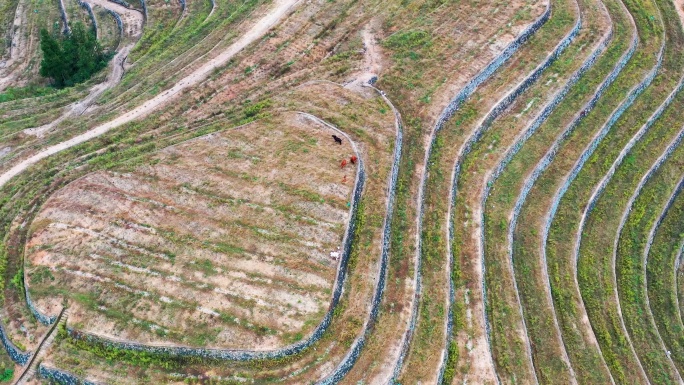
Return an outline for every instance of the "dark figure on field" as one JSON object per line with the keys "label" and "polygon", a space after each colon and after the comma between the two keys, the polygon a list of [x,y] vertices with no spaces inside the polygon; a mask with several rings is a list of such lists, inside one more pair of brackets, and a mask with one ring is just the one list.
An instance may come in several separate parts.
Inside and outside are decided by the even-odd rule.
{"label": "dark figure on field", "polygon": [[342,144],[342,139],[339,137],[333,134],[332,136],[336,143],[340,145]]}
{"label": "dark figure on field", "polygon": [[356,164],[356,162],[358,159],[356,156],[352,156],[350,159],[351,164]]}

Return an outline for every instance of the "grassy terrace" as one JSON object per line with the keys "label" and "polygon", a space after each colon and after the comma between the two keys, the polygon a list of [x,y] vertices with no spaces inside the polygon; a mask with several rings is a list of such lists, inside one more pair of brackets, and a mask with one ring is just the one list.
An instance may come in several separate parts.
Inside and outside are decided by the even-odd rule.
{"label": "grassy terrace", "polygon": [[[543,244],[546,215],[553,205],[552,199],[567,177],[583,150],[606,121],[614,109],[618,107],[631,87],[637,84],[654,64],[659,44],[642,44],[637,52],[622,73],[607,91],[598,104],[563,142],[553,161],[532,188],[522,208],[514,239],[514,257],[517,269],[524,273],[529,258],[543,260],[543,254],[539,255]],[[579,201],[575,199],[572,204],[564,200],[558,209],[556,218],[563,218],[562,222],[555,221],[552,226],[546,255],[553,299],[564,342],[573,367],[580,381],[584,383],[599,383],[608,381],[606,373],[591,329],[583,320],[583,304],[575,283],[574,272],[575,260],[571,253],[572,236],[569,230],[579,215],[575,210]],[[627,4],[635,18],[641,39],[657,39],[659,32],[648,19],[649,4]],[[557,113],[574,114],[576,110],[568,105],[562,105]],[[525,281],[519,282],[523,298],[527,295]],[[549,124],[555,123],[556,118],[551,117]]]}
{"label": "grassy terrace", "polygon": [[[670,107],[644,136],[621,165],[587,217],[584,228],[580,228],[582,235],[579,251],[578,275],[581,290],[591,322],[616,381],[637,381],[641,365],[652,382],[674,381],[677,376],[656,339],[648,336],[645,332],[654,328],[641,329],[644,325],[635,326],[634,319],[637,311],[631,302],[620,289],[625,283],[620,272],[623,267],[621,261],[614,261],[614,243],[621,216],[615,213],[621,213],[638,181],[678,131],[681,123]],[[678,19],[666,2],[659,3],[663,17],[667,40],[663,69],[663,73],[616,125],[613,135],[609,134],[578,178],[575,185],[579,189],[586,188],[587,184],[605,174],[617,153],[658,107],[678,84],[684,69],[682,65],[682,31]],[[622,314],[631,337],[631,343],[641,363],[630,353],[629,341],[620,325]],[[618,289],[620,293],[620,304],[624,312],[620,315],[614,294],[616,274],[618,278]],[[673,104],[678,104],[679,96]],[[631,290],[626,294],[636,294]]]}
{"label": "grassy terrace", "polygon": [[684,224],[681,220],[684,210],[684,197],[681,193],[681,183],[676,188],[676,193],[669,209],[657,226],[652,245],[647,256],[646,275],[646,281],[650,307],[659,333],[668,349],[672,352],[671,356],[680,371],[682,370],[682,353],[684,349],[684,336],[682,332],[684,328],[678,303],[677,292],[677,258],[681,253],[684,234]]}
{"label": "grassy terrace", "polygon": [[[426,212],[423,217],[424,228],[422,235],[424,243],[431,233],[435,236],[422,249],[422,294],[418,312],[418,322],[398,382],[403,383],[414,383],[419,380],[433,383],[441,362],[441,354],[445,347],[446,296],[448,292],[448,275],[444,274],[448,268],[444,254],[438,255],[440,250],[431,248],[446,238],[437,231],[433,232],[427,227],[440,224],[440,220],[432,221],[436,215],[429,212],[440,209],[430,207],[435,197],[447,199],[448,193],[433,190],[436,184],[426,186],[426,199]],[[417,129],[422,128],[423,136],[431,131],[430,122],[435,118],[425,119],[423,113],[416,111],[420,117],[406,122],[405,151],[403,155],[395,218],[392,257],[386,296],[390,314],[402,310],[398,306],[404,306],[404,312],[410,309],[411,303],[403,302],[400,296],[405,289],[405,280],[413,262],[410,257],[415,252],[412,235],[414,220],[418,178],[409,179],[407,172],[422,168],[422,158],[424,154],[415,143],[419,140]],[[392,98],[400,103],[404,115],[414,116],[409,108],[414,97],[426,103],[431,99],[423,94],[426,80],[435,79],[416,68],[430,68],[428,58],[439,57],[432,49],[421,48],[419,44],[402,43],[399,36],[408,40],[409,36],[408,32],[401,35],[397,32],[385,42],[385,47],[392,49],[395,58],[400,59],[402,76],[390,75],[382,80],[380,87],[388,91]],[[542,50],[551,48],[554,44],[549,42],[545,47],[529,53],[533,59],[513,62],[513,69],[508,69],[507,76],[521,78],[537,64],[546,53]],[[449,142],[438,139],[435,151],[456,148],[457,141]],[[445,174],[431,168],[430,177],[445,183]],[[397,84],[407,81],[417,87],[401,90]],[[566,16],[567,25],[572,26],[572,15],[564,14],[561,10],[559,20]],[[420,77],[407,79],[405,75],[419,70]],[[549,39],[560,38],[562,31],[546,35]],[[507,81],[498,78],[499,86]],[[567,26],[561,22],[559,26]],[[438,45],[433,43],[430,48]],[[380,338],[376,343],[381,344]]]}
{"label": "grassy terrace", "polygon": [[[380,79],[378,87],[386,91],[390,98],[408,118],[404,120],[404,140],[392,233],[391,252],[387,283],[381,312],[375,329],[357,363],[344,380],[353,383],[362,381],[366,383],[385,382],[394,367],[408,319],[412,296],[409,284],[413,277],[416,203],[415,192],[418,188],[419,176],[415,171],[423,162],[424,153],[423,142],[437,113],[430,108],[432,101],[452,97],[466,81],[491,60],[494,48],[483,49],[498,36],[505,35],[509,40],[539,15],[543,4],[538,2],[527,2],[515,8],[506,7],[500,2],[493,2],[485,7],[481,4],[444,3],[435,1],[413,2],[406,9],[391,8],[382,32],[387,37],[382,43],[384,50],[394,63]],[[411,375],[412,369],[404,369],[407,376],[434,376],[438,361],[425,360],[430,364]],[[444,27],[455,25],[469,26],[467,30],[459,32],[453,36],[450,28]],[[496,22],[483,25],[484,15],[496,12]],[[477,50],[466,48],[473,44],[472,39],[476,39]],[[534,65],[527,62],[518,64],[526,69]],[[491,26],[503,26],[511,22],[512,27],[503,27],[497,30]],[[407,25],[398,20],[411,20]],[[439,324],[444,323],[444,317],[440,317]],[[422,361],[412,361],[412,366]],[[503,48],[497,47],[495,53]],[[440,339],[443,345],[443,333]]]}
{"label": "grassy terrace", "polygon": [[[481,221],[482,200],[491,173],[512,145],[528,128],[556,94],[593,51],[609,27],[604,14],[596,12],[598,3],[580,3],[584,24],[586,29],[544,74],[535,86],[522,95],[506,114],[492,124],[491,128],[475,143],[471,151],[463,161],[458,176],[458,184],[456,196],[456,205],[467,204],[471,211],[465,215],[465,220],[455,216],[454,225],[470,220],[477,226]],[[514,279],[505,246],[507,242],[490,242],[495,228],[501,229],[501,221],[484,213],[484,229],[472,229],[470,248],[466,242],[461,247],[467,252],[477,255],[482,251],[486,268],[485,283],[487,298],[486,307],[488,320],[491,326],[491,343],[498,374],[502,381],[511,382],[549,381],[548,377],[538,377],[531,361],[527,334],[514,285]],[[557,365],[553,368],[545,367],[546,371],[555,369],[554,378],[561,383],[572,383],[572,376],[565,365]],[[480,231],[484,231],[484,251],[479,249]],[[558,360],[562,357],[558,351]]]}
{"label": "grassy terrace", "polygon": [[[475,230],[471,228],[472,212],[466,205],[477,202],[472,196],[478,188],[471,184],[471,172],[477,167],[472,161],[481,148],[476,145],[461,166],[453,211],[454,233],[452,248],[454,255],[454,265],[452,269],[452,277],[456,285],[456,296],[453,337],[450,348],[446,379],[453,377],[455,382],[477,373],[480,369],[470,361],[484,354],[489,354],[484,335],[484,327],[480,318],[482,313],[481,264],[475,256],[478,241]],[[547,99],[581,63],[569,61],[566,57],[578,53],[577,48],[581,44],[571,45],[566,53],[548,69],[535,86],[529,90],[511,109],[511,113],[501,122],[495,123],[495,127],[503,126],[509,128],[515,127],[515,123],[508,119],[525,115],[525,121],[534,116],[543,103],[538,101]],[[494,102],[489,95],[496,94],[490,91],[498,89],[507,82],[514,84],[520,80],[510,81],[512,74],[504,70],[492,80],[491,89],[485,87],[471,98],[451,120],[443,133],[444,137],[449,136],[457,143],[454,139],[476,128],[479,120]],[[525,50],[530,49],[534,59],[524,61],[528,66],[527,71],[540,62],[543,54],[550,51],[552,42],[557,42],[561,36],[559,32],[572,25],[571,4],[566,3],[562,9],[559,4],[555,4],[559,17],[552,20],[529,43],[519,54],[526,56],[531,53]],[[497,145],[511,140],[510,136],[501,138],[501,129],[494,128],[482,139],[490,143],[492,138],[496,138]],[[435,162],[447,175],[451,175],[456,154],[444,157],[450,161]],[[511,368],[504,362],[505,358],[499,355],[498,370],[502,379],[508,380]],[[517,368],[532,377],[532,370],[528,360],[527,366],[521,366]],[[522,353],[522,360],[526,360],[523,346],[519,346],[518,354]],[[578,39],[586,43],[590,42],[583,33]],[[558,81],[547,81],[554,75],[560,75]],[[496,159],[488,159],[482,164],[483,168]],[[589,49],[580,53],[581,58],[589,54]],[[471,350],[470,345],[475,341],[476,349]],[[467,317],[467,307],[473,315]],[[543,34],[557,34],[552,38]],[[459,357],[470,358],[459,361]]]}
{"label": "grassy terrace", "polygon": [[[486,195],[487,207],[476,206],[476,210],[497,209],[481,214],[484,221],[484,263],[486,267],[486,288],[488,295],[487,303],[489,320],[492,325],[492,344],[500,366],[517,367],[522,349],[530,349],[527,354],[535,353],[533,359],[538,380],[542,382],[557,381],[562,384],[574,382],[558,335],[554,344],[554,327],[546,328],[543,333],[547,343],[542,345],[535,341],[530,348],[525,346],[529,337],[527,325],[518,324],[516,332],[509,329],[511,315],[520,322],[521,312],[518,293],[511,289],[515,284],[507,240],[496,237],[504,234],[509,215],[501,215],[498,210],[510,202],[509,197],[491,203]],[[545,94],[534,88],[529,94],[519,100],[519,105],[492,126],[491,131],[487,133],[473,150],[472,157],[464,162],[463,176],[471,174],[470,170],[477,170],[485,177],[478,183],[485,194],[489,193],[492,174],[505,154],[498,155],[494,163],[490,163],[490,154],[512,151],[527,137],[528,130],[536,130],[539,115],[548,111],[544,104],[556,102],[555,94]],[[582,3],[585,31],[549,70],[549,80],[541,79],[540,83],[548,84],[552,79],[560,83],[555,92],[566,85],[561,79],[568,78],[577,71],[607,33],[610,23],[598,3]],[[513,187],[505,181],[494,195],[511,191]],[[518,377],[512,368],[509,377],[514,382]],[[487,162],[476,162],[478,157],[487,158]],[[507,131],[513,127],[517,128],[513,134]]]}
{"label": "grassy terrace", "polygon": [[[668,159],[652,173],[650,178],[641,190],[631,206],[631,211],[627,217],[621,232],[616,253],[616,273],[622,311],[627,329],[631,334],[632,340],[640,357],[649,357],[645,367],[660,368],[649,373],[653,382],[665,380],[657,377],[658,373],[669,371],[674,380],[679,378],[679,374],[675,372],[678,368],[667,367],[674,365],[663,356],[671,343],[665,344],[654,321],[647,295],[645,254],[648,250],[651,232],[681,178],[681,172],[684,160],[684,147],[678,146],[671,154],[667,153]],[[681,142],[682,123],[677,113],[676,118],[664,116],[662,123],[668,126],[680,126],[675,134]],[[681,356],[670,356],[680,369],[682,362]],[[657,153],[653,148],[648,148],[646,154]],[[673,236],[670,240],[676,240],[678,236]],[[658,362],[651,357],[659,357]],[[635,151],[634,156],[640,156]],[[619,176],[621,169],[615,175]]]}
{"label": "grassy terrace", "polygon": [[[439,332],[443,333],[444,303],[448,285],[448,277],[443,274],[446,258],[446,223],[443,219],[447,213],[450,179],[454,161],[457,157],[456,151],[463,143],[469,127],[475,128],[476,118],[483,116],[499,95],[497,91],[507,84],[516,83],[544,58],[556,42],[560,40],[573,24],[573,3],[554,3],[554,17],[522,49],[519,55],[530,60],[519,60],[499,73],[467,102],[438,136],[429,161],[430,167],[426,195],[423,236],[423,298],[428,298],[421,303],[421,312],[412,353],[417,366],[425,356],[425,351],[439,354],[440,350],[430,347],[430,342],[444,343]],[[458,361],[458,357],[468,355],[466,341],[480,339],[476,343],[483,344],[482,337],[474,334],[482,332],[483,326],[466,325],[465,306],[477,306],[479,264],[464,252],[464,233],[457,227],[454,242],[455,262],[454,277],[457,283],[457,311],[454,331],[457,338],[449,349],[450,356],[444,382],[449,382],[458,377],[477,376],[478,368],[470,367],[468,360]],[[559,86],[559,82],[550,82],[543,86],[529,90],[533,98],[545,97]],[[547,74],[562,72],[580,64],[567,60],[561,59],[548,70]],[[456,214],[465,202],[461,197],[463,185],[458,187]],[[514,107],[519,112],[525,108],[525,104],[521,102]],[[481,314],[481,308],[474,307],[476,314]],[[469,290],[475,290],[475,300]],[[546,83],[543,76],[538,84]],[[456,219],[456,223],[467,223]],[[412,383],[410,379],[401,382]],[[406,373],[416,373],[408,369]],[[574,44],[567,53],[572,52]]]}
{"label": "grassy terrace", "polygon": [[[485,213],[487,223],[486,246],[486,258],[496,257],[499,263],[505,263],[511,250],[517,286],[524,312],[528,335],[533,348],[532,353],[538,378],[545,383],[570,383],[569,375],[576,376],[578,383],[602,383],[609,382],[608,368],[600,361],[597,348],[590,349],[584,344],[564,344],[561,333],[556,323],[543,261],[538,254],[540,250],[538,236],[541,231],[542,217],[538,210],[530,211],[527,206],[547,204],[549,196],[528,201],[528,205],[521,211],[515,231],[513,245],[509,243],[508,235],[513,232],[511,220],[523,186],[552,144],[572,121],[578,117],[578,112],[593,96],[598,87],[613,70],[632,43],[633,35],[629,17],[617,2],[606,2],[613,22],[613,38],[605,53],[572,89],[543,125],[525,143],[504,170],[492,187]],[[575,373],[569,374],[568,362],[564,358],[566,351]]]}
{"label": "grassy terrace", "polygon": [[62,107],[68,104],[82,99],[86,94],[86,83],[82,83],[72,88],[59,90],[47,87],[40,86],[13,88],[3,91],[0,106],[0,113],[2,113],[2,124],[14,119],[30,116],[32,112],[35,114]]}
{"label": "grassy terrace", "polygon": [[[556,284],[559,282],[558,278],[563,277],[573,278],[567,273],[574,264],[574,257],[571,255],[567,256],[568,252],[571,248],[564,244],[568,243],[572,244],[571,236],[568,230],[572,223],[575,223],[578,214],[569,212],[577,207],[577,203],[569,204],[572,206],[564,206],[569,201],[564,201],[559,208],[557,218],[563,218],[565,222],[561,225],[556,221],[552,227],[548,246],[549,246],[548,255],[552,279],[552,286],[555,293],[554,298],[556,302],[556,309],[561,315],[562,322],[568,319],[561,314],[567,309],[572,309],[568,303],[572,295],[572,291],[567,289],[570,281],[566,281],[565,286]],[[617,357],[613,355],[608,355],[609,352],[603,351],[607,361],[615,369]],[[540,184],[543,187],[548,179],[543,177]],[[614,375],[621,381],[624,379],[614,371]],[[575,193],[572,188],[568,194],[572,197]],[[579,144],[574,148],[584,148],[584,145]],[[569,149],[573,140],[571,137],[568,147]],[[560,153],[556,159],[563,159]],[[579,318],[577,319],[576,324],[580,324]],[[611,148],[618,147],[613,144]],[[570,159],[576,159],[577,155]],[[565,253],[566,257],[560,257]],[[601,110],[596,110],[597,114]],[[637,15],[644,13],[635,13]],[[581,129],[576,132],[580,133]],[[640,63],[637,59],[636,63]],[[549,171],[548,175],[552,175]],[[550,171],[554,169],[553,166]],[[589,164],[594,164],[595,162]]]}
{"label": "grassy terrace", "polygon": [[680,314],[684,313],[684,270],[681,265],[682,254],[684,256],[684,248],[683,246],[676,257],[677,263],[675,271],[676,277],[676,284],[678,303],[679,312]]}
{"label": "grassy terrace", "polygon": [[[181,11],[178,3],[169,1],[168,3],[164,0],[145,0],[148,12],[148,15],[143,35],[135,50],[131,55],[130,61],[134,62],[153,49],[159,49],[159,45],[167,42],[171,44],[176,43],[168,38],[175,28],[181,16]],[[140,3],[133,5],[137,9],[142,10]],[[131,5],[135,2],[129,2]]]}

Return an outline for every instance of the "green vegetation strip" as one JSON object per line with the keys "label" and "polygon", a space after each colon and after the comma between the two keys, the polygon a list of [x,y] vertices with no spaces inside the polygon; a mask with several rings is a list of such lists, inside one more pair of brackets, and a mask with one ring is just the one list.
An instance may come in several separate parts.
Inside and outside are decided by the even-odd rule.
{"label": "green vegetation strip", "polygon": [[[671,133],[658,128],[663,119],[657,121],[654,129],[649,129],[654,120],[658,119],[657,109],[668,95],[679,83],[678,74],[681,70],[681,30],[668,21],[668,17],[674,17],[674,13],[664,12],[666,32],[672,44],[667,46],[663,66],[670,71],[656,79],[654,83],[616,125],[613,135],[609,134],[581,172],[573,187],[586,189],[588,183],[598,176],[600,185],[592,191],[588,206],[581,219],[577,242],[579,251],[578,278],[585,305],[603,352],[617,382],[622,382],[626,380],[639,382],[644,381],[642,371],[646,372],[653,382],[674,378],[674,373],[669,368],[665,354],[652,349],[649,343],[633,333],[633,345],[624,329],[615,284],[615,268],[612,251],[620,216],[606,214],[618,212],[625,205],[628,195],[624,190],[633,191],[635,180],[661,151],[658,146],[672,137]],[[612,174],[616,165],[620,165],[626,151],[645,134],[644,140],[639,142],[623,167],[618,168],[613,179]],[[648,155],[638,152],[639,146],[653,144]],[[636,134],[628,142],[632,129],[640,127]],[[660,130],[660,139],[653,142],[652,136]],[[638,156],[640,160],[638,165],[629,159]],[[649,111],[655,111],[654,116],[646,120]],[[606,170],[612,159],[616,159],[611,169]],[[608,184],[604,191],[605,183],[611,180],[617,181]]]}
{"label": "green vegetation strip", "polygon": [[684,368],[684,325],[682,321],[677,294],[677,269],[684,242],[684,216],[684,196],[681,192],[684,188],[684,179],[681,179],[654,228],[655,232],[652,245],[646,257],[646,288],[653,317],[659,333],[668,349],[672,358],[680,371]]}
{"label": "green vegetation strip", "polygon": [[[529,139],[511,161],[492,187],[485,214],[490,224],[485,242],[492,245],[509,245],[520,295],[525,317],[527,329],[534,347],[533,354],[538,377],[545,383],[569,383],[568,372],[577,377],[580,383],[590,380],[594,382],[609,382],[609,374],[599,359],[596,350],[592,362],[595,371],[573,371],[563,359],[566,350],[556,323],[554,310],[549,293],[548,282],[544,272],[543,261],[538,256],[538,243],[528,251],[522,249],[519,232],[525,232],[528,237],[535,237],[540,226],[529,226],[525,220],[540,220],[538,215],[529,218],[524,215],[520,217],[522,226],[516,226],[522,195],[523,181],[540,162],[550,162],[542,158],[553,140],[559,141],[570,133],[560,131],[569,124],[577,125],[575,119],[581,119],[587,111],[578,118],[577,111],[594,96],[589,91],[605,86],[600,81],[613,72],[618,62],[623,60],[620,55],[626,48],[630,38],[627,27],[629,23],[618,4],[609,2],[615,23],[615,41],[593,68],[582,77],[544,124]],[[491,246],[487,249],[506,251],[502,246]],[[517,229],[516,236],[507,236]],[[508,219],[512,211],[513,219]],[[593,373],[599,374],[591,379]],[[571,345],[567,350],[575,349]]]}

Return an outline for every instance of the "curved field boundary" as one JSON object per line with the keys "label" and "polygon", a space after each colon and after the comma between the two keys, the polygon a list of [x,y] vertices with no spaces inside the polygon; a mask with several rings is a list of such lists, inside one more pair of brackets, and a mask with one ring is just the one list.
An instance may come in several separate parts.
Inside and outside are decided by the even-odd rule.
{"label": "curved field boundary", "polygon": [[[621,151],[618,156],[612,164],[609,170],[594,190],[588,203],[583,212],[576,237],[574,251],[576,270],[579,259],[580,246],[585,223],[588,216],[605,189],[618,167],[633,147],[649,130],[653,124],[661,115],[684,85],[684,78],[682,78],[677,86],[666,99],[650,117],[647,121],[629,141]],[[648,380],[639,357],[635,351],[629,334],[626,329],[620,305],[617,284],[614,288],[614,294],[617,299],[616,305],[620,320],[620,326],[630,347],[630,349],[638,364],[641,375]],[[614,282],[616,280],[615,273],[615,257],[612,260],[612,276]],[[662,59],[662,50],[659,59]]]}
{"label": "curved field boundary", "polygon": [[[610,33],[597,47],[578,70],[571,76],[564,86],[544,108],[534,120],[507,151],[504,157],[499,163],[486,181],[483,196],[480,204],[482,208],[480,212],[480,225],[484,230],[485,224],[485,211],[486,203],[493,185],[513,157],[521,149],[523,145],[547,119],[585,72],[591,68],[600,54],[605,50],[612,35],[612,29]],[[514,227],[517,220],[517,213],[514,214],[509,225],[509,234],[507,251],[509,259],[509,271],[513,279],[514,290],[523,327],[528,357],[534,369],[534,361],[523,310],[518,291],[513,264],[512,236],[510,229]],[[485,233],[483,230],[480,234],[480,248],[482,255],[483,292],[486,292],[485,281],[485,262],[486,258],[485,251]],[[575,377],[566,350],[562,348],[563,359],[568,366],[573,378]],[[554,317],[555,328],[560,336],[560,330]],[[487,308],[486,303],[487,299],[486,294],[483,296],[485,305],[485,317]],[[491,332],[487,321],[487,334]]]}
{"label": "curved field boundary", "polygon": [[23,274],[24,288],[24,292],[26,300],[27,305],[31,313],[38,321],[44,325],[48,326],[53,324],[57,320],[57,316],[49,316],[44,314],[37,308],[32,300],[30,295],[28,286],[26,283],[26,279],[25,274]]}
{"label": "curved field boundary", "polygon": [[212,16],[215,11],[216,7],[217,7],[216,2],[215,0],[210,0],[211,6],[211,10],[210,12],[205,19],[205,22]]}
{"label": "curved field boundary", "polygon": [[38,368],[38,375],[42,378],[64,385],[99,385],[95,383],[87,380],[81,379],[69,372],[65,371],[52,367],[47,366],[41,363]]}
{"label": "curved field boundary", "polygon": [[99,33],[98,32],[98,27],[97,20],[90,4],[81,0],[77,0],[77,3],[85,10],[86,10],[92,23],[93,23],[93,28],[95,32],[97,38]]}
{"label": "curved field boundary", "polygon": [[[673,272],[675,285],[679,285],[679,281],[678,279],[677,272],[680,267],[682,259],[684,256],[684,238],[679,246],[679,251],[678,251],[674,261],[674,270]],[[680,301],[679,296],[675,287],[675,297],[676,304],[678,317],[681,321],[682,317],[681,312]]]}
{"label": "curved field boundary", "polygon": [[[548,167],[553,161],[560,147],[585,117],[594,107],[605,91],[614,81],[624,68],[636,50],[639,41],[635,31],[635,35],[627,52],[624,53],[609,75],[599,86],[590,100],[584,106],[574,119],[554,142],[551,147],[547,152],[524,182],[522,189],[515,204],[508,230],[509,251],[512,244],[515,230],[517,226],[517,219],[520,213],[530,191],[539,177]],[[546,257],[546,248],[541,247],[542,264],[544,268],[543,273],[546,279],[548,287],[547,293],[551,307],[555,315],[555,306],[551,294],[551,287],[548,273]],[[559,330],[558,319],[554,317],[554,322]],[[611,373],[608,371],[612,383],[615,384]],[[602,363],[606,365],[604,358],[600,355]],[[593,334],[593,329],[589,328],[589,331]],[[567,355],[567,346],[564,349]],[[560,341],[564,345],[565,341]]]}
{"label": "curved field boundary", "polygon": [[70,34],[71,30],[69,26],[68,19],[63,1],[64,0],[60,0],[58,1],[59,5],[60,16],[64,25],[63,32],[65,34]]}
{"label": "curved field boundary", "polygon": [[122,19],[118,13],[108,8],[104,9],[111,15],[112,15],[115,20],[117,24],[120,36],[120,39],[123,39],[124,34],[123,23]]}
{"label": "curved field boundary", "polygon": [[9,356],[13,361],[19,365],[23,366],[27,364],[33,353],[29,351],[30,352],[23,352],[18,348],[14,345],[8,336],[2,324],[0,324],[0,340],[2,344]]}
{"label": "curved field boundary", "polygon": [[[658,71],[662,63],[663,50],[664,44],[659,53],[656,65],[646,76],[641,82],[631,90],[628,96],[613,112],[607,121],[585,149],[573,167],[570,173],[563,183],[558,189],[554,195],[551,207],[546,218],[542,233],[543,246],[547,244],[551,225],[555,217],[559,204],[570,185],[575,179],[586,162],[596,149],[598,145],[608,133],[611,128],[622,115],[628,107],[632,105],[636,98],[650,85]],[[576,286],[579,287],[576,276],[574,273]],[[544,259],[546,259],[546,253],[544,250]],[[577,258],[575,258],[575,266],[577,262]]]}
{"label": "curved field boundary", "polygon": [[107,0],[120,5],[126,8],[131,8],[131,5],[127,2],[123,0]]}
{"label": "curved field boundary", "polygon": [[[616,234],[613,246],[612,265],[612,269],[614,273],[613,279],[616,279],[615,274],[617,255],[617,250],[620,236],[635,202],[644,186],[652,177],[660,167],[670,156],[679,145],[684,137],[684,128],[682,128],[677,136],[671,142],[665,150],[642,178],[634,192],[630,198],[626,207],[622,214],[621,219]],[[667,350],[658,330],[650,310],[650,305],[647,292],[644,292],[646,304],[648,311],[644,316],[648,318],[655,331],[660,345],[665,353]],[[651,230],[646,247],[643,254],[644,258],[643,264],[644,272],[646,271],[646,259],[652,243],[656,228],[659,223],[657,221]],[[680,384],[684,382],[681,377],[677,368],[670,356],[666,354],[668,361]],[[679,86],[671,95],[674,95],[684,84],[684,77]],[[618,309],[621,320],[623,318],[618,296]],[[618,288],[616,284],[615,293],[618,294]],[[673,202],[669,201],[666,208]]]}
{"label": "curved field boundary", "polygon": [[[449,205],[447,216],[449,222],[447,227],[448,231],[447,254],[448,252],[450,292],[448,306],[447,329],[447,339],[451,339],[451,332],[453,325],[453,307],[455,292],[455,286],[451,277],[451,270],[453,263],[453,254],[451,248],[451,243],[454,237],[452,211],[456,199],[458,179],[462,162],[496,119],[515,101],[517,97],[534,84],[546,68],[552,64],[579,33],[582,24],[581,15],[578,10],[579,17],[574,27],[555,48],[545,61],[540,64],[520,83],[493,106],[460,150],[451,175]],[[486,330],[485,334],[491,358],[491,352],[490,329],[486,314],[483,313],[483,321]],[[448,355],[445,348],[438,378],[441,382],[445,371]],[[483,274],[482,290],[484,302],[486,305],[486,291]],[[599,51],[594,53],[598,55]]]}
{"label": "curved field boundary", "polygon": [[320,339],[330,324],[335,310],[343,292],[347,271],[346,267],[351,253],[351,247],[353,243],[359,202],[365,181],[365,171],[361,154],[356,143],[343,131],[313,115],[299,111],[298,114],[342,136],[349,141],[359,161],[357,165],[357,173],[349,210],[350,219],[343,239],[342,252],[337,272],[330,306],[323,319],[309,337],[291,345],[270,351],[262,351],[212,348],[198,348],[174,345],[160,345],[146,344],[129,341],[124,341],[67,328],[68,333],[72,338],[124,350],[137,351],[144,351],[150,353],[177,357],[190,356],[231,361],[246,361],[262,359],[276,359],[299,353]]}
{"label": "curved field boundary", "polygon": [[390,383],[396,382],[406,357],[417,319],[418,311],[418,303],[420,296],[421,279],[420,275],[421,261],[420,255],[421,251],[422,214],[424,210],[424,192],[429,158],[436,139],[436,135],[453,115],[467,98],[502,65],[549,19],[551,12],[551,6],[549,1],[545,10],[539,18],[529,26],[512,42],[506,48],[501,54],[490,62],[481,72],[468,82],[464,88],[452,99],[439,116],[430,136],[428,148],[425,155],[423,172],[419,183],[418,200],[416,247],[415,257],[416,261],[414,266],[415,278],[413,283],[415,291],[411,306],[411,316],[401,344],[401,352],[394,368]]}
{"label": "curved field boundary", "polygon": [[375,291],[370,308],[369,316],[364,325],[362,334],[355,340],[352,346],[341,362],[332,373],[319,382],[319,384],[326,385],[338,383],[351,369],[361,352],[365,344],[365,340],[369,335],[377,317],[384,292],[386,280],[391,237],[391,223],[393,214],[395,194],[403,141],[403,128],[401,116],[399,112],[383,92],[369,84],[363,86],[369,87],[378,92],[385,102],[393,111],[395,118],[396,137],[395,141],[393,159],[388,188],[388,196],[386,210],[386,215],[383,222],[381,256],[378,278]]}
{"label": "curved field boundary", "polygon": [[[677,184],[670,197],[662,210],[660,215],[653,226],[649,234],[647,244],[643,254],[644,283],[646,299],[646,304],[650,310],[651,308],[650,302],[650,297],[648,294],[648,271],[647,267],[648,263],[648,258],[656,235],[673,204],[684,188],[684,175]],[[673,282],[676,282],[677,261],[681,255],[683,243],[679,245],[679,251],[674,260],[673,270],[674,276]],[[681,328],[683,324],[679,307],[678,298],[675,291],[674,297],[677,310],[676,314]],[[653,320],[653,315],[651,310],[651,320]],[[658,331],[657,325],[654,325]]]}

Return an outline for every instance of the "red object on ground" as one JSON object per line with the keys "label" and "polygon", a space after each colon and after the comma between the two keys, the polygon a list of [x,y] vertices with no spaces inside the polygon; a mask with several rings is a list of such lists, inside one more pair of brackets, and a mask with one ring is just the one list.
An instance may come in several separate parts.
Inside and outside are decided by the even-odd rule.
{"label": "red object on ground", "polygon": [[358,158],[356,156],[352,156],[350,159],[350,161],[352,164],[356,164],[356,162]]}
{"label": "red object on ground", "polygon": [[341,168],[344,168],[347,164],[347,160],[345,159],[343,160],[342,160],[341,164]]}

